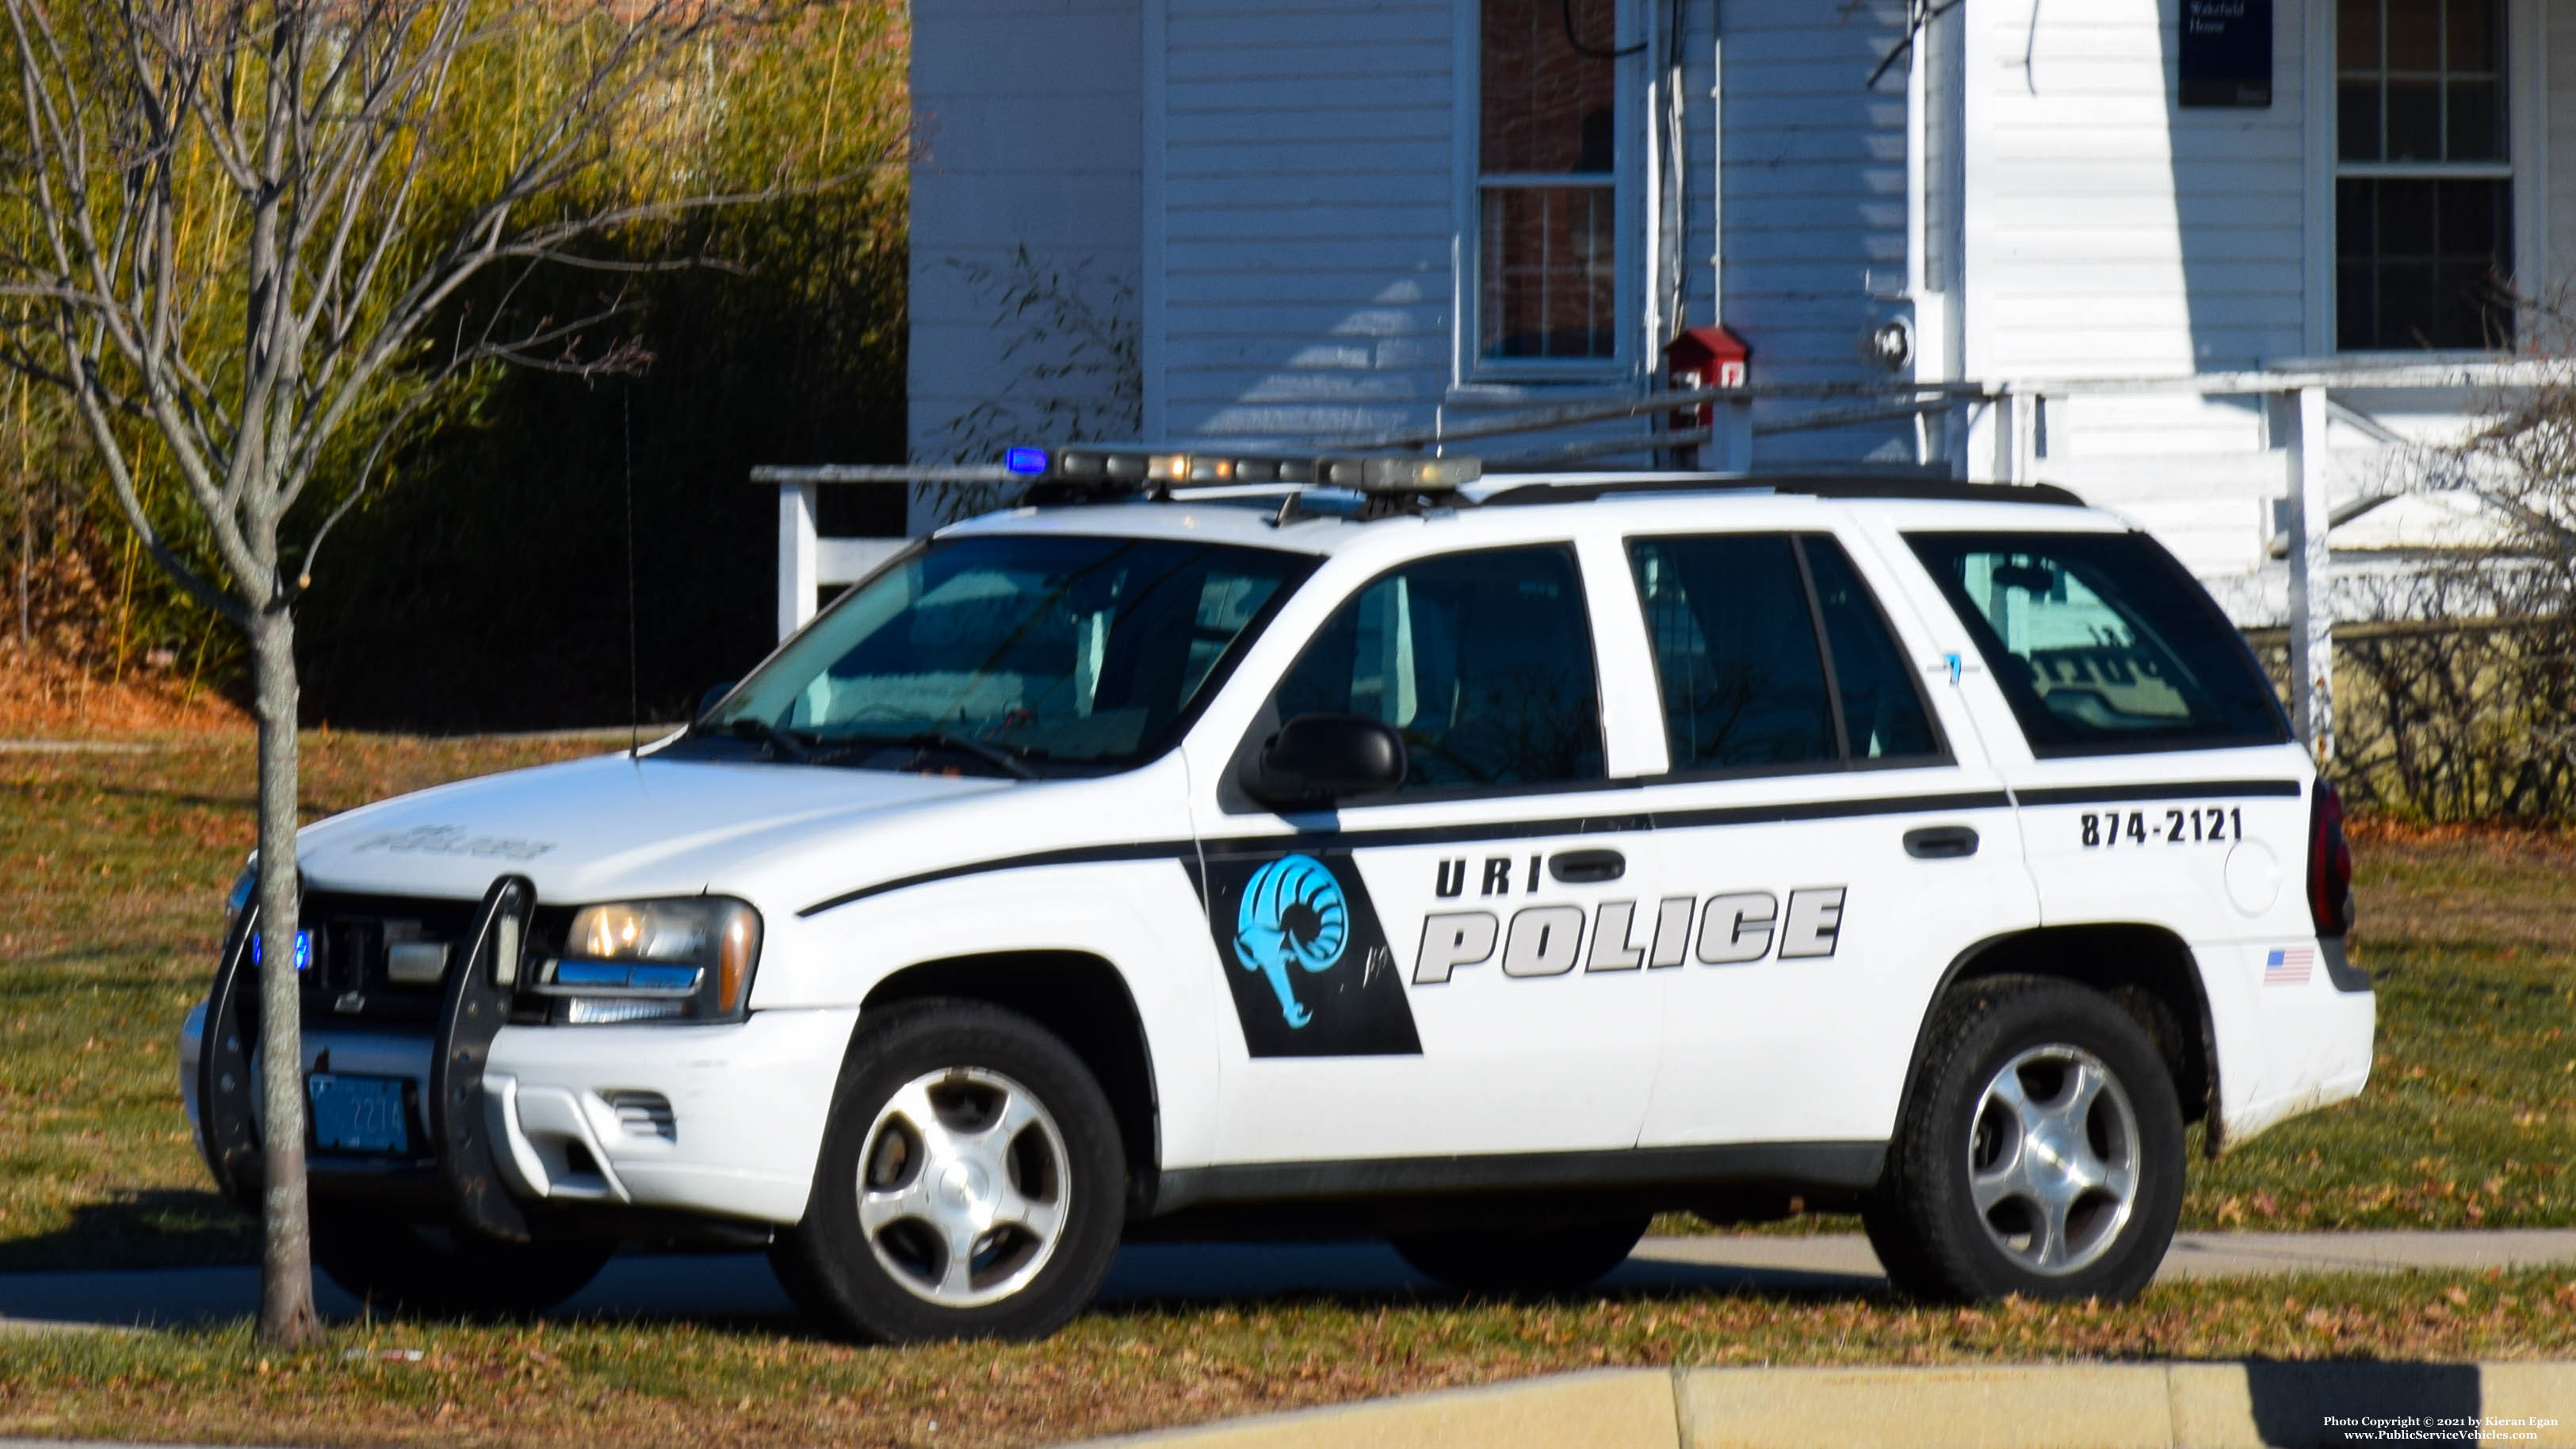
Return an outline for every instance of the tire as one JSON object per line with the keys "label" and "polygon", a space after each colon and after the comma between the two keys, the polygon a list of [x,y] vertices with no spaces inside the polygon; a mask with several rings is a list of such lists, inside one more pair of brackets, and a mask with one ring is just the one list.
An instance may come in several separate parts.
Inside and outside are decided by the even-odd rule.
{"label": "tire", "polygon": [[1022,1015],[972,1001],[929,1000],[899,1004],[863,1018],[840,1076],[805,1216],[772,1242],[770,1260],[793,1302],[822,1325],[859,1341],[896,1343],[966,1338],[1035,1339],[1056,1331],[1090,1303],[1118,1245],[1126,1197],[1125,1159],[1110,1103],[1090,1073],[1063,1041]]}
{"label": "tire", "polygon": [[1527,1229],[1476,1228],[1442,1232],[1416,1232],[1392,1235],[1389,1243],[1410,1266],[1450,1287],[1469,1291],[1499,1293],[1546,1293],[1576,1290],[1595,1282],[1626,1259],[1644,1235],[1650,1220],[1645,1214]]}
{"label": "tire", "polygon": [[593,1279],[618,1247],[614,1240],[562,1239],[514,1243],[444,1224],[370,1215],[344,1208],[314,1213],[311,1239],[313,1262],[336,1283],[374,1311],[437,1318],[501,1319],[533,1316],[569,1298]]}
{"label": "tire", "polygon": [[2127,1300],[2151,1281],[2172,1239],[2182,1197],[2185,1154],[2180,1109],[2166,1064],[2135,1019],[2100,994],[2059,980],[2000,976],[1960,987],[1937,1007],[1880,1184],[1863,1209],[1869,1238],[1896,1287],[1917,1296],[1961,1302],[2002,1298]]}

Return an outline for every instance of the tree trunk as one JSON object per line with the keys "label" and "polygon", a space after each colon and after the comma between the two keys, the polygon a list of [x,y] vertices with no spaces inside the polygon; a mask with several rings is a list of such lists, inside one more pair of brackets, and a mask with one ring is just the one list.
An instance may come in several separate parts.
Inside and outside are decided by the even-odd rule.
{"label": "tree trunk", "polygon": [[293,622],[286,608],[274,605],[254,615],[249,631],[254,663],[259,756],[259,905],[261,938],[259,1055],[264,1163],[262,1291],[258,1330],[263,1342],[297,1348],[318,1342],[321,1335],[313,1300],[305,1152],[306,1112],[295,941],[300,927],[300,879],[295,840],[298,823],[297,713],[299,692],[292,650]]}

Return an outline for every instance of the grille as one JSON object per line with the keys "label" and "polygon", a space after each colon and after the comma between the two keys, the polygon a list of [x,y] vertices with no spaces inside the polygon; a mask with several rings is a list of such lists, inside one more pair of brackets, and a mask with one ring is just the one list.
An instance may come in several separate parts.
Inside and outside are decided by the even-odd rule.
{"label": "grille", "polygon": [[474,902],[314,893],[304,898],[301,923],[312,944],[301,995],[305,1020],[317,1024],[363,1021],[430,1025],[437,1019],[445,976],[463,954],[476,906]]}
{"label": "grille", "polygon": [[639,1139],[676,1141],[676,1118],[667,1098],[658,1093],[634,1091],[605,1093],[605,1099],[616,1114],[626,1136]]}

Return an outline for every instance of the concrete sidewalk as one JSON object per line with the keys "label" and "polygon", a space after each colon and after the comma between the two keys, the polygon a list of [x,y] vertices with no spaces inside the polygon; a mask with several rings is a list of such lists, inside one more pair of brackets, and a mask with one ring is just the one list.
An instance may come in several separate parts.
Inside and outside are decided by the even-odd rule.
{"label": "concrete sidewalk", "polygon": [[2576,1446],[2567,1405],[2576,1399],[2576,1365],[2561,1363],[2389,1363],[2248,1361],[2153,1364],[2047,1364],[1909,1368],[1762,1368],[1605,1370],[1272,1415],[1090,1442],[1069,1449],[1491,1449],[2062,1449],[2316,1449],[2375,1442]]}
{"label": "concrete sidewalk", "polygon": [[[2290,1233],[2179,1233],[2158,1275],[2159,1281],[2306,1272],[2513,1268],[2576,1260],[2576,1230],[2499,1230]],[[1630,1261],[1723,1266],[1740,1270],[1877,1281],[1882,1271],[1866,1240],[1856,1234],[1801,1237],[1715,1235],[1648,1239]]]}
{"label": "concrete sidewalk", "polygon": [[[2159,1277],[2171,1279],[2312,1272],[2481,1269],[2576,1261],[2576,1230],[2278,1234],[2212,1233],[2179,1235]],[[1122,1249],[1102,1292],[1105,1302],[1224,1300],[1326,1293],[1379,1293],[1434,1288],[1381,1243],[1312,1245],[1144,1244]],[[258,1274],[250,1267],[0,1274],[0,1331],[71,1325],[181,1324],[246,1316],[256,1308]],[[1866,1241],[1855,1235],[1798,1237],[1713,1235],[1648,1239],[1603,1285],[1612,1290],[1867,1292],[1885,1283]],[[553,1316],[785,1319],[793,1311],[759,1254],[622,1256]],[[325,1316],[354,1317],[359,1305],[322,1278],[316,1285]]]}

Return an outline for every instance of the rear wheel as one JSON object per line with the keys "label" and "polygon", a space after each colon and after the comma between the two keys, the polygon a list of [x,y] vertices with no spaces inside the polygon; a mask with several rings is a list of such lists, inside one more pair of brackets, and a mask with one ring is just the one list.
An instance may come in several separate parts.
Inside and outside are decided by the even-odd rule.
{"label": "rear wheel", "polygon": [[1117,1246],[1125,1199],[1124,1159],[1111,1107],[1094,1079],[1065,1043],[1025,1017],[978,1002],[928,1001],[897,1005],[862,1025],[848,1054],[804,1219],[774,1240],[770,1259],[792,1298],[809,1314],[854,1337],[882,1343],[978,1337],[1035,1338],[1054,1332],[1090,1302]]}
{"label": "rear wheel", "polygon": [[1642,1238],[1651,1219],[1637,1214],[1543,1227],[1503,1229],[1483,1228],[1397,1234],[1390,1238],[1391,1245],[1411,1266],[1451,1287],[1484,1292],[1547,1292],[1575,1290],[1594,1282],[1622,1263]]}
{"label": "rear wheel", "polygon": [[2179,1104],[2163,1061],[2140,1025],[2106,997],[2066,982],[2015,976],[1971,983],[1946,1000],[1936,1013],[1881,1184],[1863,1211],[1871,1241],[1896,1286],[1920,1295],[1950,1299],[2132,1297],[2151,1280],[2171,1241],[2182,1196],[2184,1154]]}
{"label": "rear wheel", "polygon": [[556,1305],[590,1283],[616,1249],[612,1240],[568,1239],[513,1243],[450,1225],[363,1215],[348,1209],[318,1210],[312,1219],[312,1261],[337,1284],[376,1311],[432,1317],[503,1318],[531,1316]]}

